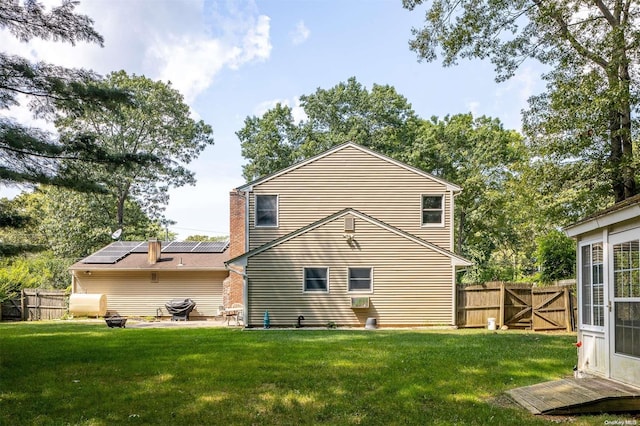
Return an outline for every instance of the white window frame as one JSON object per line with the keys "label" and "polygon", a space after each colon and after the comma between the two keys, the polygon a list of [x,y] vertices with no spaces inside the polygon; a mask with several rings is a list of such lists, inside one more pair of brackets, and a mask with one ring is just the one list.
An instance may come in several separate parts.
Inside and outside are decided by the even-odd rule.
{"label": "white window frame", "polygon": [[[349,266],[347,269],[346,274],[347,294],[374,294],[374,268],[369,266]],[[370,290],[350,290],[350,269],[370,269]]]}
{"label": "white window frame", "polygon": [[[581,241],[578,248],[578,263],[577,274],[578,280],[576,284],[580,289],[579,306],[579,316],[578,320],[580,325],[580,330],[587,330],[591,331],[604,332],[607,321],[606,297],[608,276],[608,261],[607,244],[601,239]],[[603,256],[602,263],[603,273],[603,306],[603,325],[594,325],[593,282],[593,275],[592,248],[590,248],[590,260],[591,282],[589,287],[591,300],[591,324],[586,324],[583,322],[584,302],[584,292],[582,280],[583,276],[583,248],[587,246],[591,247],[597,243],[602,244]]]}
{"label": "white window frame", "polygon": [[[304,266],[302,272],[302,289],[303,293],[310,294],[328,294],[330,291],[330,268],[326,266]],[[306,285],[306,269],[326,269],[326,290],[307,290]]]}
{"label": "white window frame", "polygon": [[[279,194],[254,194],[254,224],[255,228],[279,228]],[[275,224],[263,225],[258,224],[258,216],[257,203],[258,197],[263,196],[276,196],[276,220]]]}
{"label": "white window frame", "polygon": [[609,236],[609,243],[611,250],[610,260],[611,264],[609,279],[610,279],[610,283],[609,287],[611,292],[609,296],[612,312],[606,313],[611,316],[611,323],[610,327],[611,335],[611,342],[610,349],[617,357],[621,357],[634,359],[638,359],[639,356],[620,352],[616,352],[616,345],[615,338],[616,334],[615,330],[616,326],[615,317],[615,310],[618,303],[640,303],[640,296],[627,297],[621,296],[616,296],[615,292],[616,282],[615,278],[616,266],[614,259],[615,247],[617,245],[634,241],[639,241],[640,239],[636,233],[632,232],[622,232]]}
{"label": "white window frame", "polygon": [[[424,193],[420,195],[420,221],[421,227],[444,227],[445,219],[445,207],[446,201],[445,194]],[[423,218],[423,214],[425,210],[423,202],[425,197],[441,197],[441,209],[440,207],[441,215],[441,221],[438,223],[424,223]],[[435,209],[431,209],[429,210],[435,211]]]}

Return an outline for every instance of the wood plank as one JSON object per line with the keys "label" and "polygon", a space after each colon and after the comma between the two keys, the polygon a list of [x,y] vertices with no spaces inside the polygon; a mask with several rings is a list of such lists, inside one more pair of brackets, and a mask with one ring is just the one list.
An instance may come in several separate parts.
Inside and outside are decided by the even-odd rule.
{"label": "wood plank", "polygon": [[510,390],[506,393],[519,404],[534,414],[570,414],[604,412],[617,412],[640,411],[640,389],[625,384],[602,378],[586,378],[584,379],[563,379]]}

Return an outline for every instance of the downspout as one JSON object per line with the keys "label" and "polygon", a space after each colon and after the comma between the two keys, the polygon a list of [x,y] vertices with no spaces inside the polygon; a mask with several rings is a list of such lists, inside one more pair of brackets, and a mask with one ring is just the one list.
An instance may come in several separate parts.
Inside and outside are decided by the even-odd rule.
{"label": "downspout", "polygon": [[[451,324],[457,327],[457,308],[458,304],[457,295],[457,267],[452,260],[452,319]],[[456,192],[452,190],[450,192],[451,199],[450,208],[450,219],[451,223],[450,230],[450,237],[451,251],[455,253],[455,237],[454,233],[455,227],[454,207],[455,201],[455,197],[461,193],[461,191]]]}
{"label": "downspout", "polygon": [[249,222],[249,209],[250,211],[249,204],[249,198],[250,190],[246,190],[248,191],[244,191],[245,197],[245,253],[249,251]]}
{"label": "downspout", "polygon": [[[244,316],[244,322],[245,328],[247,328],[249,315],[248,290],[248,278],[246,274],[246,264],[243,268],[243,294]],[[244,191],[245,195],[245,253],[249,251],[249,246],[250,244],[249,239],[250,231],[249,227],[250,223],[249,218],[249,209],[250,191]]]}

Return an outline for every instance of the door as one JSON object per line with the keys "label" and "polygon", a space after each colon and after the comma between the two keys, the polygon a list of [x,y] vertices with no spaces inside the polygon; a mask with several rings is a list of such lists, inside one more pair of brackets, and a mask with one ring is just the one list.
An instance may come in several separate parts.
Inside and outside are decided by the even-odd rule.
{"label": "door", "polygon": [[636,229],[611,239],[612,257],[612,279],[609,285],[609,325],[610,375],[613,379],[635,385],[640,387],[640,242],[637,235],[640,231]]}

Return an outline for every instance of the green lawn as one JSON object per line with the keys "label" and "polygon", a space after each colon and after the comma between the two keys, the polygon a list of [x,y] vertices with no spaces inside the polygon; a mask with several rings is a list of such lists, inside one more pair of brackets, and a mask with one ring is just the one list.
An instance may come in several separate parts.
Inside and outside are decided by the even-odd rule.
{"label": "green lawn", "polygon": [[[509,403],[503,395],[507,389],[571,375],[576,356],[574,334],[546,334],[512,331],[495,333],[482,330],[374,330],[267,330],[245,331],[229,328],[111,329],[102,324],[50,322],[46,323],[0,323],[0,425],[95,425],[146,424],[171,425],[332,424],[336,425],[471,424],[549,424],[550,418],[536,417]],[[588,416],[571,419],[574,424],[602,424],[606,421],[632,419],[624,416]]]}

